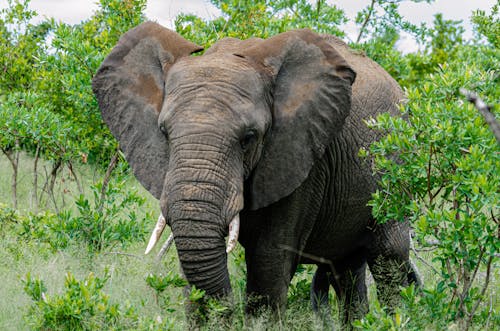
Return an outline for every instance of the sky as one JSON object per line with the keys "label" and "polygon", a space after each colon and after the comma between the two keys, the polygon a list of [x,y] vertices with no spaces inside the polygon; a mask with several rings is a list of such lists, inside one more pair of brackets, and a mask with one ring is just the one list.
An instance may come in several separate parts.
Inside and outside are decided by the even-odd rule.
{"label": "sky", "polygon": [[[414,3],[410,1],[403,2],[400,6],[400,12],[406,19],[415,24],[424,23],[431,24],[435,13],[443,13],[444,19],[463,20],[467,38],[472,37],[472,30],[470,22],[470,17],[473,10],[480,9],[488,12],[497,0],[436,0],[432,4],[422,3]],[[192,13],[205,18],[212,18],[218,16],[219,12],[208,0],[148,0],[145,13],[148,18],[172,29],[175,16],[182,12]],[[97,8],[97,0],[31,0],[30,7],[39,14],[39,19],[46,17],[51,17],[71,24],[75,24],[90,17]],[[359,29],[352,22],[357,12],[369,4],[371,0],[326,0],[330,4],[335,4],[344,10],[351,22],[345,25],[343,29],[347,34],[347,39],[355,40]],[[416,51],[417,44],[408,36],[403,36],[397,47],[407,52]],[[7,7],[7,0],[0,0],[0,8]]]}

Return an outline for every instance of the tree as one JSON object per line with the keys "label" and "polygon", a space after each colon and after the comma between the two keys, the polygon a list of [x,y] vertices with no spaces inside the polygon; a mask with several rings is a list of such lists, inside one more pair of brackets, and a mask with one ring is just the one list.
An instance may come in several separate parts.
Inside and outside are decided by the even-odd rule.
{"label": "tree", "polygon": [[[4,112],[4,116],[0,117],[0,148],[10,161],[13,171],[11,182],[13,207],[17,208],[17,181],[20,151],[25,144],[21,135],[23,123],[12,119],[8,114],[15,111],[24,105],[24,99],[25,92],[31,89],[38,78],[38,60],[46,49],[44,41],[50,27],[45,22],[34,26],[28,22],[37,14],[27,8],[30,1],[8,0],[8,7],[0,11],[0,69],[2,73],[0,77],[0,111]],[[9,99],[18,99],[14,104],[5,102]]]}
{"label": "tree", "polygon": [[[68,168],[78,183],[73,163],[83,161],[89,161],[98,165],[107,163],[116,150],[116,142],[102,121],[97,103],[91,89],[91,79],[104,57],[116,43],[121,35],[144,20],[145,0],[100,0],[100,9],[88,20],[73,26],[50,19],[36,25],[29,22],[37,14],[29,9],[29,0],[9,0],[9,7],[0,12],[0,67],[4,73],[0,78],[0,111],[4,116],[0,116],[0,148],[10,161],[13,169],[12,184],[13,205],[17,208],[17,172],[21,150],[34,155],[33,172],[34,176],[33,199],[36,209],[39,201],[37,168],[39,156],[53,162],[50,175],[42,189],[50,195],[56,209],[56,203],[52,193],[57,176],[64,167]],[[52,39],[47,38],[49,31]]]}
{"label": "tree", "polygon": [[320,33],[328,33],[340,36],[345,35],[338,27],[347,20],[344,13],[334,5],[327,4],[325,0],[317,0],[314,4],[306,0],[259,0],[255,1],[245,0],[211,0],[212,4],[222,12],[222,16],[212,20],[205,20],[194,15],[181,14],[176,18],[175,25],[177,31],[186,38],[207,48],[216,41],[224,37],[234,37],[242,39],[253,37],[265,38],[291,29],[302,28],[311,28]]}
{"label": "tree", "polygon": [[429,3],[435,0],[371,0],[369,5],[357,14],[355,21],[361,27],[355,42],[359,43],[364,39],[370,39],[371,36],[376,35],[383,34],[386,29],[413,34],[417,39],[421,39],[426,30],[425,25],[417,26],[403,19],[403,17],[399,14],[398,7],[400,3],[409,1],[417,3],[421,2],[425,2]]}
{"label": "tree", "polygon": [[478,10],[473,13],[472,17],[472,21],[474,25],[476,32],[481,36],[485,37],[488,42],[496,48],[500,48],[500,18],[499,14],[500,4],[500,0],[497,0],[497,3],[492,7],[491,14],[486,15],[485,11]]}

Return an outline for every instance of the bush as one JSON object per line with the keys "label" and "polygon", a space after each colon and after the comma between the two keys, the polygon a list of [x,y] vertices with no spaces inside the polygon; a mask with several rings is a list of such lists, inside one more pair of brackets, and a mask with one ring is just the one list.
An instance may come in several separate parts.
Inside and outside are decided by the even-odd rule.
{"label": "bush", "polygon": [[166,296],[162,296],[163,292],[169,287],[180,288],[184,287],[188,285],[187,281],[178,275],[173,273],[174,272],[170,272],[164,276],[161,274],[158,275],[154,274],[149,274],[146,278],[146,282],[149,287],[154,290],[155,294],[155,303],[164,309],[169,312],[176,311],[170,305],[170,298]]}
{"label": "bush", "polygon": [[26,320],[31,327],[38,330],[88,330],[124,328],[130,328],[137,324],[138,317],[132,308],[123,308],[119,305],[110,303],[107,295],[103,293],[102,289],[109,277],[107,270],[104,277],[100,278],[91,273],[82,281],[78,281],[70,272],[66,275],[64,287],[65,292],[60,295],[49,296],[43,283],[40,279],[33,279],[29,273],[24,281],[24,291],[33,299],[34,303],[30,308]]}
{"label": "bush", "polygon": [[[424,296],[420,300],[434,319],[446,323],[457,322],[462,330],[469,328],[478,316],[494,314],[488,306],[480,304],[485,298],[495,263],[498,259],[500,248],[498,233],[500,225],[500,158],[499,147],[493,135],[475,108],[463,102],[458,96],[458,89],[462,87],[479,91],[488,100],[499,100],[498,76],[492,68],[499,68],[498,52],[489,48],[468,46],[458,50],[457,61],[442,65],[439,74],[431,75],[427,81],[408,90],[409,103],[402,109],[408,120],[382,115],[369,123],[370,127],[386,132],[388,136],[371,146],[369,152],[362,152],[374,157],[375,170],[380,174],[380,189],[374,194],[371,203],[374,215],[380,221],[410,219],[414,227],[418,244],[435,249],[434,259],[438,264],[439,281],[424,290]],[[437,311],[430,307],[440,307]]]}
{"label": "bush", "polygon": [[94,197],[93,203],[82,195],[75,201],[77,212],[76,217],[69,209],[56,214],[47,211],[37,214],[19,215],[9,208],[0,206],[0,229],[7,224],[13,224],[16,233],[21,237],[47,244],[54,250],[67,248],[72,242],[82,243],[87,246],[90,252],[96,252],[111,248],[119,244],[125,246],[132,242],[143,240],[147,234],[146,221],[152,217],[149,213],[142,217],[137,216],[136,210],[144,204],[145,199],[139,196],[137,192],[133,190],[124,193],[124,180],[109,184],[105,195],[101,196],[102,183],[91,186]]}
{"label": "bush", "polygon": [[174,328],[171,323],[139,318],[138,314],[127,304],[123,305],[111,303],[108,296],[102,290],[110,277],[107,270],[102,278],[98,277],[91,273],[83,280],[79,281],[70,272],[65,276],[64,292],[58,295],[49,295],[43,281],[28,274],[23,282],[25,293],[29,295],[34,302],[29,308],[26,318],[26,322],[32,329],[39,330],[151,330],[169,330]]}
{"label": "bush", "polygon": [[145,199],[139,196],[137,191],[131,190],[124,193],[125,181],[119,181],[108,185],[105,195],[101,194],[102,188],[102,182],[92,186],[94,201],[90,203],[89,199],[81,195],[77,201],[75,201],[79,216],[73,217],[67,212],[60,215],[60,222],[54,226],[55,232],[63,233],[67,233],[70,237],[85,243],[88,247],[90,251],[100,251],[107,248],[111,248],[118,244],[125,245],[130,242],[144,239],[146,234],[146,219],[152,219],[152,214],[139,219],[135,211],[144,204]]}

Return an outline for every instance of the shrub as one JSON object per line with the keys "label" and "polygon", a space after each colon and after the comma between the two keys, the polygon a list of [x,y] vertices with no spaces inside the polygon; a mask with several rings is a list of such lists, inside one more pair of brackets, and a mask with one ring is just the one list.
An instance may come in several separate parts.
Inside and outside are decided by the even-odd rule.
{"label": "shrub", "polygon": [[100,193],[103,185],[99,183],[92,186],[94,201],[90,202],[88,198],[82,195],[75,202],[77,209],[76,215],[68,210],[55,214],[48,211],[37,214],[19,215],[8,208],[0,206],[0,223],[2,227],[9,222],[15,224],[15,232],[22,237],[47,244],[54,250],[67,248],[72,242],[79,242],[85,244],[91,253],[114,247],[118,244],[125,246],[134,241],[144,240],[146,234],[146,220],[152,217],[148,214],[142,217],[137,216],[136,210],[144,204],[145,199],[139,196],[137,192],[133,190],[124,193],[124,181],[119,182],[108,185],[107,193],[102,197]]}
{"label": "shrub", "polygon": [[107,248],[111,248],[119,243],[123,245],[138,240],[143,240],[146,234],[146,218],[151,218],[151,215],[141,218],[138,217],[135,211],[144,204],[145,199],[139,196],[136,190],[131,190],[124,193],[125,181],[119,181],[115,183],[110,183],[104,195],[101,194],[102,182],[92,186],[93,198],[93,202],[82,195],[75,201],[78,212],[77,216],[73,217],[67,212],[60,215],[59,223],[54,226],[55,231],[61,233],[67,233],[70,237],[85,243],[88,247],[90,251],[100,251]]}
{"label": "shrub", "polygon": [[89,330],[112,329],[131,329],[138,324],[138,316],[131,307],[124,307],[110,302],[109,298],[102,290],[109,277],[107,270],[104,277],[100,278],[91,273],[82,281],[77,280],[70,272],[65,276],[64,293],[57,295],[48,295],[42,280],[27,275],[24,284],[25,293],[29,295],[35,303],[29,308],[26,320],[30,327],[37,330]]}
{"label": "shrub", "polygon": [[[491,279],[492,267],[498,259],[500,248],[498,233],[500,225],[500,156],[498,144],[477,110],[470,105],[466,105],[458,96],[458,89],[462,87],[480,91],[487,99],[498,100],[498,76],[492,68],[498,68],[498,52],[486,47],[469,47],[458,50],[458,60],[442,66],[438,74],[431,75],[427,81],[408,90],[409,103],[402,109],[409,120],[382,115],[368,123],[371,127],[387,133],[386,137],[371,146],[369,152],[361,152],[373,156],[376,171],[380,176],[380,189],[374,194],[371,202],[374,216],[380,221],[409,219],[413,223],[418,243],[435,249],[434,259],[438,264],[439,281],[424,290],[424,294],[420,301],[425,307],[426,312],[438,320],[458,323],[461,329],[468,329],[479,315],[489,316],[494,313],[487,306],[482,304]],[[437,311],[431,307],[440,307]]]}

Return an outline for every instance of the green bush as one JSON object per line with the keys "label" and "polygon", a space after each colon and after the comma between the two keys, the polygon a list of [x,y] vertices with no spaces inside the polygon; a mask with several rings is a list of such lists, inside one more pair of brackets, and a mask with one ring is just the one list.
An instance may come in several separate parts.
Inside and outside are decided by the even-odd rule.
{"label": "green bush", "polygon": [[139,218],[135,211],[144,204],[145,200],[134,190],[125,191],[125,181],[118,181],[116,182],[111,182],[107,188],[105,194],[102,194],[102,182],[92,186],[92,190],[94,199],[92,202],[87,198],[82,195],[75,201],[79,215],[72,217],[70,213],[61,214],[59,219],[60,221],[54,228],[55,232],[63,233],[67,233],[70,237],[85,243],[88,247],[90,251],[100,251],[107,248],[111,248],[117,244],[126,245],[127,243],[144,239],[146,235],[146,223],[147,219],[152,219],[152,216],[147,214],[145,217]]}
{"label": "green bush", "polygon": [[119,181],[109,185],[104,195],[101,194],[102,184],[98,183],[92,186],[94,198],[93,202],[82,195],[75,201],[77,208],[76,215],[68,209],[57,214],[47,211],[37,214],[19,215],[9,208],[0,206],[0,229],[9,224],[14,228],[14,232],[21,237],[47,244],[54,250],[63,249],[74,243],[81,243],[87,246],[90,252],[96,252],[111,248],[119,244],[126,247],[129,243],[144,240],[147,233],[147,222],[152,216],[148,214],[141,217],[135,212],[144,204],[145,200],[135,190],[124,191],[125,182]]}
{"label": "green bush", "polygon": [[161,274],[149,274],[146,278],[146,282],[149,287],[154,290],[155,296],[155,303],[170,313],[176,310],[170,305],[171,302],[169,297],[162,295],[165,290],[170,287],[179,288],[184,287],[188,285],[187,281],[178,275],[173,273],[174,272],[170,272],[164,276]]}
{"label": "green bush", "polygon": [[4,233],[5,229],[10,228],[12,225],[17,223],[18,217],[16,210],[8,207],[0,202],[0,233]]}
{"label": "green bush", "polygon": [[91,273],[83,280],[77,280],[70,272],[65,276],[64,292],[58,295],[49,295],[45,286],[40,279],[33,278],[28,273],[24,282],[24,292],[29,295],[34,302],[29,308],[26,318],[26,322],[32,329],[39,330],[127,330],[134,329],[138,330],[159,329],[166,330],[174,327],[166,323],[149,320],[141,320],[133,308],[126,304],[122,305],[111,303],[109,297],[102,290],[109,278],[109,274],[106,270],[104,276],[100,278]]}
{"label": "green bush", "polygon": [[488,16],[485,11],[478,10],[474,12],[472,17],[472,21],[479,35],[485,38],[492,45],[498,49],[500,46],[500,12],[499,14],[500,6],[500,1],[497,0],[496,4],[492,7],[491,12]]}
{"label": "green bush", "polygon": [[419,245],[434,249],[434,260],[438,265],[439,280],[434,284],[428,284],[420,301],[425,306],[424,310],[433,317],[433,323],[458,323],[461,329],[467,329],[482,315],[495,315],[488,305],[483,304],[500,251],[500,240],[498,233],[500,222],[500,162],[499,146],[480,114],[472,105],[464,104],[457,91],[461,87],[478,91],[487,100],[498,100],[500,96],[497,71],[500,66],[498,51],[487,47],[475,47],[469,46],[457,50],[457,60],[441,66],[439,73],[430,75],[427,81],[408,89],[407,94],[409,100],[402,110],[408,120],[382,115],[368,123],[371,127],[387,133],[387,136],[362,153],[373,156],[376,171],[380,176],[380,189],[374,194],[371,203],[374,216],[380,221],[409,219],[413,225]]}

